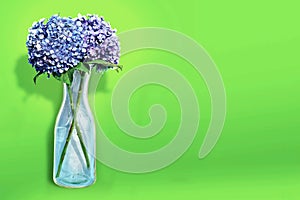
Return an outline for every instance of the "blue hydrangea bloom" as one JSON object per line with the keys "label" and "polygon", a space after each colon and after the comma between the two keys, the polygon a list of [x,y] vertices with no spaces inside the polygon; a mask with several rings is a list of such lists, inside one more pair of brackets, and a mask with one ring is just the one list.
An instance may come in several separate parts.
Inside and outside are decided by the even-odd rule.
{"label": "blue hydrangea bloom", "polygon": [[28,38],[26,43],[28,50],[29,59],[29,63],[33,65],[37,72],[41,73],[56,74],[60,74],[65,72],[69,69],[77,65],[78,63],[83,61],[86,56],[86,52],[83,40],[84,36],[82,31],[80,31],[81,27],[71,18],[66,18],[55,15],[50,18],[46,24],[45,24],[43,19],[36,23],[29,29],[29,33]]}

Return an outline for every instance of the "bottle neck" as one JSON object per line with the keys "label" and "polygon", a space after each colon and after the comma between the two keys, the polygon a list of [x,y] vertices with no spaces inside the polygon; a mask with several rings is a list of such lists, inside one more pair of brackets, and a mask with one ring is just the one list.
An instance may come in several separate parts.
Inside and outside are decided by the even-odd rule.
{"label": "bottle neck", "polygon": [[[71,85],[66,85],[68,84],[64,83],[64,98],[69,101],[71,101],[74,105],[76,104],[78,99],[81,98],[85,99],[86,96],[87,98],[89,80],[90,78],[90,74],[88,73],[76,70],[75,71],[73,75],[73,79]],[[71,100],[70,100],[70,96],[71,96]]]}

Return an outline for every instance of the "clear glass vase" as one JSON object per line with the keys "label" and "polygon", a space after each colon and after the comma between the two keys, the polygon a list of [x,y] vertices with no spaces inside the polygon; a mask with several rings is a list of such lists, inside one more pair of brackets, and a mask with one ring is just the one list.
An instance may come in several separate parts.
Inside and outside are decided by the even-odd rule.
{"label": "clear glass vase", "polygon": [[55,126],[54,149],[54,156],[53,179],[56,184],[64,187],[77,188],[89,186],[95,182],[95,160],[94,156],[95,152],[95,126],[93,116],[88,101],[88,85],[91,74],[76,70],[73,75],[73,80],[71,85],[64,84],[63,91],[63,101],[57,117]]}

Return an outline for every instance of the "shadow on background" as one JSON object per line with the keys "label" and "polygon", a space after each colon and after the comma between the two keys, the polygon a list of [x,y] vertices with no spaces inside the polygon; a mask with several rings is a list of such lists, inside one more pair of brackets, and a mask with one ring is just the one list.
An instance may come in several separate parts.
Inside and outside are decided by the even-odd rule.
{"label": "shadow on background", "polygon": [[[54,113],[58,113],[62,100],[62,83],[54,79],[53,77],[47,78],[47,75],[41,75],[37,80],[36,86],[33,81],[33,77],[37,74],[35,70],[28,62],[28,55],[23,55],[18,59],[16,64],[15,71],[18,86],[26,93],[25,97],[23,101],[26,101],[29,96],[35,95],[46,99],[52,103]],[[52,173],[54,150],[54,130],[56,115],[54,115],[50,123],[47,140],[47,147],[46,153],[47,151],[48,164],[47,162],[48,170],[48,181],[54,184],[52,178]],[[104,73],[95,92],[105,92],[103,93],[109,92],[106,86],[107,79]]]}
{"label": "shadow on background", "polygon": [[[26,102],[27,98],[33,95],[39,96],[46,99],[52,103],[54,113],[58,113],[62,98],[62,86],[58,81],[51,78],[47,80],[47,76],[45,75],[39,77],[35,86],[33,79],[36,73],[33,67],[28,63],[28,59],[27,54],[19,58],[16,63],[15,72],[18,86],[26,93],[24,100]],[[53,183],[52,178],[53,155],[54,133],[53,133],[55,122],[56,116],[55,114],[49,124],[49,128],[47,140],[47,145],[46,149],[47,155],[47,161],[49,182]]]}
{"label": "shadow on background", "polygon": [[51,102],[53,106],[57,105],[61,103],[60,101],[62,97],[62,88],[60,83],[52,78],[47,79],[47,75],[41,75],[37,80],[37,84],[35,85],[33,81],[33,77],[34,77],[36,73],[33,67],[28,63],[28,59],[27,55],[26,55],[19,57],[15,70],[18,86],[25,91],[27,95],[25,95],[28,97],[32,95],[35,95],[40,96],[50,101],[52,101]]}

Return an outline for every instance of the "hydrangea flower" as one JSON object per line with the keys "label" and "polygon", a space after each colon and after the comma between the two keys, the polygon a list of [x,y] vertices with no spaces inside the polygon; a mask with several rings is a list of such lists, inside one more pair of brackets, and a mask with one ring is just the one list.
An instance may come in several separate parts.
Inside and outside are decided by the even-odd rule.
{"label": "hydrangea flower", "polygon": [[73,19],[69,17],[68,18],[57,15],[53,15],[45,24],[45,19],[35,22],[29,30],[29,34],[27,40],[26,45],[28,49],[29,63],[35,68],[39,75],[43,73],[47,73],[49,78],[51,74],[57,77],[75,67],[82,62],[92,61],[98,59],[114,64],[118,64],[120,55],[119,41],[115,33],[116,31],[111,28],[110,24],[104,21],[103,17],[99,17],[96,15],[88,15],[87,16],[78,15],[78,17]]}
{"label": "hydrangea flower", "polygon": [[36,23],[30,28],[28,38],[26,43],[28,50],[29,59],[29,63],[33,65],[38,73],[57,74],[61,74],[76,66],[78,63],[83,61],[86,56],[86,52],[83,46],[83,40],[84,36],[82,31],[80,31],[80,26],[77,25],[73,19],[69,18],[62,17],[55,15],[50,18],[46,24],[44,24],[44,19],[43,19]]}
{"label": "hydrangea flower", "polygon": [[99,17],[96,15],[88,15],[88,18],[84,16],[78,15],[78,18],[75,20],[78,25],[82,25],[84,34],[84,46],[87,47],[87,55],[85,61],[90,61],[94,60],[99,59],[106,61],[113,64],[118,64],[120,56],[120,47],[118,38],[115,33],[116,31],[111,28],[110,24],[104,21],[103,17]]}
{"label": "hydrangea flower", "polygon": [[79,14],[77,18],[75,20],[76,24],[82,26],[83,29],[79,30],[84,32],[85,37],[84,38],[84,44],[89,48],[95,47],[102,43],[105,39],[111,36],[116,31],[111,28],[110,24],[105,21],[104,21],[103,17],[98,17],[100,16],[88,14],[87,17]]}
{"label": "hydrangea flower", "polygon": [[[85,61],[86,62],[99,59],[107,62],[108,63],[115,64],[116,66],[119,62],[120,54],[120,47],[118,37],[115,35],[112,36],[106,39],[99,45],[90,49],[88,56]],[[103,69],[106,69],[104,65],[103,67],[103,64],[96,64],[96,70],[99,71]]]}
{"label": "hydrangea flower", "polygon": [[106,39],[99,45],[91,49],[90,48],[89,54],[87,58],[88,61],[93,60],[100,59],[110,63],[117,64],[118,64],[120,55],[120,49],[119,42],[118,38],[114,35]]}

